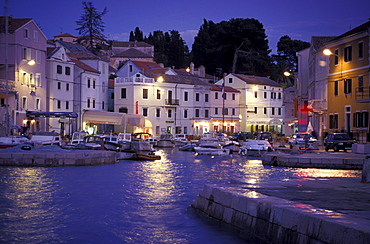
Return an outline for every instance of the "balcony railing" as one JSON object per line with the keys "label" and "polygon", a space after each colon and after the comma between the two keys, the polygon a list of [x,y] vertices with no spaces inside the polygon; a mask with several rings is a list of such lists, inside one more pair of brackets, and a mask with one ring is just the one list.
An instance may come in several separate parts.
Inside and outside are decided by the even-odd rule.
{"label": "balcony railing", "polygon": [[153,83],[155,82],[154,78],[150,78],[134,77],[119,77],[115,78],[115,84],[123,84],[132,83],[130,84],[137,83],[141,84],[146,83]]}
{"label": "balcony railing", "polygon": [[179,99],[165,99],[165,104],[168,105],[179,105]]}
{"label": "balcony railing", "polygon": [[313,99],[315,100],[310,100],[308,101],[308,105],[312,108],[314,112],[318,111],[327,110],[327,103],[326,99]]}
{"label": "balcony railing", "polygon": [[357,87],[355,93],[356,91],[356,101],[359,101],[370,102],[370,87]]}
{"label": "balcony railing", "polygon": [[[8,91],[14,92],[16,91],[15,86],[15,82],[11,80],[8,80]],[[0,90],[5,92],[6,90],[6,80],[0,79]]]}

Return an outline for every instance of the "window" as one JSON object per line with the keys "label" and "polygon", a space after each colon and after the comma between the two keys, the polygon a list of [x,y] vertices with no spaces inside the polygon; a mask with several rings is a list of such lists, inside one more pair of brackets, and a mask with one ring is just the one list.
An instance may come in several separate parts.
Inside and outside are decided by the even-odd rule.
{"label": "window", "polygon": [[87,102],[87,107],[90,108],[90,99],[88,97]]}
{"label": "window", "polygon": [[208,118],[209,116],[209,110],[207,108],[205,111],[205,118]]}
{"label": "window", "polygon": [[38,42],[38,31],[34,30],[34,41]]}
{"label": "window", "polygon": [[236,94],[234,93],[232,93],[232,100],[236,100]]}
{"label": "window", "polygon": [[222,114],[227,115],[228,115],[228,108],[224,108],[223,112],[224,110],[224,113]]}
{"label": "window", "polygon": [[62,74],[62,66],[61,65],[57,65],[57,74]]}
{"label": "window", "polygon": [[159,101],[161,98],[161,91],[162,90],[158,89],[156,91],[156,97]]}
{"label": "window", "polygon": [[188,110],[186,109],[184,109],[184,111],[183,115],[185,119],[188,118]]}
{"label": "window", "polygon": [[218,99],[218,92],[215,92],[215,99]]}
{"label": "window", "polygon": [[70,75],[70,67],[65,67],[65,73],[66,75]]}
{"label": "window", "polygon": [[22,109],[27,109],[28,107],[27,101],[27,97],[23,96],[25,97],[22,97]]}
{"label": "window", "polygon": [[224,92],[222,95],[225,101],[227,98],[227,93]]}
{"label": "window", "polygon": [[235,108],[232,108],[232,114],[234,117],[235,113]]}
{"label": "window", "polygon": [[352,86],[352,79],[345,79],[344,84],[344,93],[347,94],[351,94]]}
{"label": "window", "polygon": [[264,107],[264,114],[267,114],[267,109],[268,108]]}
{"label": "window", "polygon": [[199,118],[200,114],[200,113],[199,109],[195,109],[195,117],[198,118]]}
{"label": "window", "polygon": [[334,54],[334,64],[337,65],[339,64],[339,50],[337,49],[335,49]]}
{"label": "window", "polygon": [[66,91],[69,91],[69,85],[70,84],[66,83]]}
{"label": "window", "polygon": [[266,100],[267,96],[267,92],[264,92],[264,97]]}
{"label": "window", "polygon": [[334,96],[338,96],[339,94],[339,84],[337,83],[340,83],[336,80],[335,82],[334,80]]}
{"label": "window", "polygon": [[359,76],[358,79],[358,93],[363,93],[364,91],[364,81],[363,77],[364,78],[363,76]]}
{"label": "window", "polygon": [[160,118],[160,108],[156,108],[156,117],[159,118]]}
{"label": "window", "polygon": [[29,38],[29,31],[26,27],[24,30],[24,38]]}
{"label": "window", "polygon": [[30,60],[31,58],[31,50],[27,48],[23,48],[22,51],[22,59],[25,60]]}
{"label": "window", "polygon": [[148,99],[148,90],[149,89],[145,88],[143,90],[143,99]]}
{"label": "window", "polygon": [[205,94],[205,102],[209,102],[209,94]]}
{"label": "window", "polygon": [[57,89],[60,90],[61,88],[61,82],[58,82]]}
{"label": "window", "polygon": [[66,101],[66,102],[65,106],[68,111],[69,108],[69,101]]}
{"label": "window", "polygon": [[215,108],[215,114],[218,115],[218,108]]}
{"label": "window", "polygon": [[57,109],[61,109],[61,101],[59,100],[57,100]]}
{"label": "window", "polygon": [[278,95],[278,99],[281,99],[281,93],[279,91]]}
{"label": "window", "polygon": [[195,97],[195,101],[199,101],[200,99],[200,94],[198,93],[194,94],[197,95]]}
{"label": "window", "polygon": [[344,48],[344,60],[345,62],[349,62],[352,61],[352,46],[348,46]]}
{"label": "window", "polygon": [[229,78],[228,81],[229,84],[232,84],[233,82],[233,78]]}
{"label": "window", "polygon": [[254,107],[254,113],[257,114],[257,107]]}
{"label": "window", "polygon": [[278,108],[278,115],[281,115],[281,108]]}
{"label": "window", "polygon": [[41,104],[41,99],[40,98],[36,98],[35,103],[35,110],[40,110],[41,105],[40,102]]}
{"label": "window", "polygon": [[143,116],[147,117],[148,115],[148,108],[143,108],[142,111]]}
{"label": "window", "polygon": [[21,84],[24,85],[28,84],[28,77],[27,73],[23,72],[22,75],[21,80]]}
{"label": "window", "polygon": [[102,82],[102,92],[104,93],[105,92],[105,88],[106,88],[105,82]]}
{"label": "window", "polygon": [[368,123],[369,115],[368,111],[364,111],[362,112],[356,112],[355,115],[355,125],[353,125],[357,128],[366,128],[368,127]]}
{"label": "window", "polygon": [[102,101],[102,108],[104,111],[105,107],[105,103],[106,102]]}
{"label": "window", "polygon": [[129,65],[129,72],[133,72],[133,66],[131,65]]}
{"label": "window", "polygon": [[126,95],[126,88],[121,88],[121,99],[126,99],[127,98]]}
{"label": "window", "polygon": [[91,82],[89,78],[87,82],[87,87],[90,88],[91,84]]}
{"label": "window", "polygon": [[93,89],[95,89],[96,85],[96,80],[94,78],[93,83]]}
{"label": "window", "polygon": [[275,116],[275,109],[276,108],[272,107],[272,112],[271,110],[273,116],[274,114]]}
{"label": "window", "polygon": [[35,83],[37,87],[41,87],[41,75],[39,74],[35,74]]}
{"label": "window", "polygon": [[184,94],[184,101],[188,101],[189,97],[188,99],[189,94],[188,91],[185,91]]}
{"label": "window", "polygon": [[93,106],[91,107],[95,108],[96,100],[94,98],[93,100],[92,103],[93,101]]}
{"label": "window", "polygon": [[167,114],[168,114],[168,118],[172,118],[172,109],[168,109]]}
{"label": "window", "polygon": [[257,98],[257,91],[254,91],[254,97]]}
{"label": "window", "polygon": [[358,58],[361,59],[364,57],[364,44],[363,42],[359,42],[358,45]]}
{"label": "window", "polygon": [[330,114],[329,117],[329,129],[338,129],[338,114]]}
{"label": "window", "polygon": [[119,113],[126,113],[127,115],[128,111],[128,108],[126,107],[123,107],[119,108]]}
{"label": "window", "polygon": [[36,55],[35,62],[38,64],[42,63],[41,62],[41,51],[37,50],[36,51]]}

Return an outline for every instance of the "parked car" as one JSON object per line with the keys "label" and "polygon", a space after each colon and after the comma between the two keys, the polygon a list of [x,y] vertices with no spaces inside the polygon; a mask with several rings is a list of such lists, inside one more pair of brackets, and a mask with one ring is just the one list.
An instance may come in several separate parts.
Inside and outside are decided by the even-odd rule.
{"label": "parked car", "polygon": [[231,140],[236,141],[242,140],[244,141],[248,139],[249,137],[249,132],[241,132],[237,133],[233,133],[231,136]]}
{"label": "parked car", "polygon": [[291,150],[293,147],[293,145],[300,145],[298,146],[304,148],[308,148],[308,147],[318,141],[308,132],[300,132],[294,134],[287,140]]}
{"label": "parked car", "polygon": [[266,140],[271,143],[272,141],[272,134],[269,132],[257,132],[255,133],[254,134],[254,139],[259,140]]}
{"label": "parked car", "polygon": [[324,142],[325,150],[328,151],[329,149],[333,149],[336,153],[337,152],[340,150],[344,150],[344,151],[353,149],[352,148],[352,146],[355,142],[356,141],[352,139],[349,134],[345,133],[331,133],[333,134],[328,134],[324,140]]}

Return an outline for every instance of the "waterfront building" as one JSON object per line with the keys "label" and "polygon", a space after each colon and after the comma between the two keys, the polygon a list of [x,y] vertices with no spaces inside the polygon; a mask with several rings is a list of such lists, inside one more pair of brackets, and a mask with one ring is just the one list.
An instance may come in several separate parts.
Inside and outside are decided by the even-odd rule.
{"label": "waterfront building", "polygon": [[262,77],[238,74],[230,73],[216,83],[218,85],[224,84],[240,91],[239,110],[240,108],[240,131],[250,132],[267,131],[279,133],[283,133],[283,119],[284,115],[283,98],[283,87],[276,82],[266,77]]}
{"label": "waterfront building", "polygon": [[326,132],[346,131],[352,134],[358,141],[369,141],[369,114],[370,92],[369,69],[370,65],[369,52],[369,39],[370,21],[369,21],[331,40],[325,44],[325,48],[330,51],[329,67],[329,73],[327,78],[328,86],[327,94],[328,98],[327,127]]}
{"label": "waterfront building", "polygon": [[[73,112],[74,102],[74,66],[75,64],[69,56],[67,55],[66,50],[63,46],[57,47],[51,46],[47,48],[47,57],[46,78],[48,85],[47,102],[47,111],[57,113],[69,113]],[[47,119],[47,123],[50,128],[46,131],[52,130],[61,134],[62,135],[70,135],[77,129],[74,126],[76,118],[71,119],[71,118],[56,117]]]}
{"label": "waterfront building", "polygon": [[[1,105],[0,112],[0,131],[10,133],[10,128],[12,133],[18,133],[22,126],[26,127],[31,130],[44,130],[46,126],[45,120],[34,119],[28,121],[26,111],[46,111],[48,101],[46,97],[48,86],[46,79],[46,51],[47,39],[39,27],[32,19],[26,18],[17,18],[9,17],[7,18],[2,16],[0,20],[0,100]],[[6,19],[8,19],[8,23],[6,25]],[[8,29],[8,33],[6,33],[5,29]]]}

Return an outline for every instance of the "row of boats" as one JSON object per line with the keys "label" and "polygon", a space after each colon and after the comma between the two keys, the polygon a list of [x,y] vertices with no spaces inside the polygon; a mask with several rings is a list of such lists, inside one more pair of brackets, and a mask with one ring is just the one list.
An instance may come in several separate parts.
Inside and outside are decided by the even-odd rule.
{"label": "row of boats", "polygon": [[[189,140],[185,135],[179,135],[174,137],[170,134],[162,134],[159,139],[153,138],[147,133],[120,133],[117,135],[98,135],[100,134],[90,135],[83,131],[81,132],[74,132],[69,143],[64,145],[60,144],[61,148],[70,149],[108,150],[117,152],[117,158],[120,160],[128,159],[135,160],[157,160],[161,159],[160,155],[156,155],[154,147],[165,148],[169,148],[178,146],[179,150],[184,151],[190,151],[195,152],[200,155],[206,155],[225,156],[237,151],[239,155],[255,156],[261,156],[262,153],[272,151],[272,145],[266,140],[248,140],[241,143],[230,140],[224,133],[208,134],[196,141]],[[27,139],[23,137],[16,137],[20,140],[15,142],[15,137],[12,137],[13,144],[27,143]],[[50,140],[39,143],[46,145]],[[0,147],[2,145],[0,137]]]}

